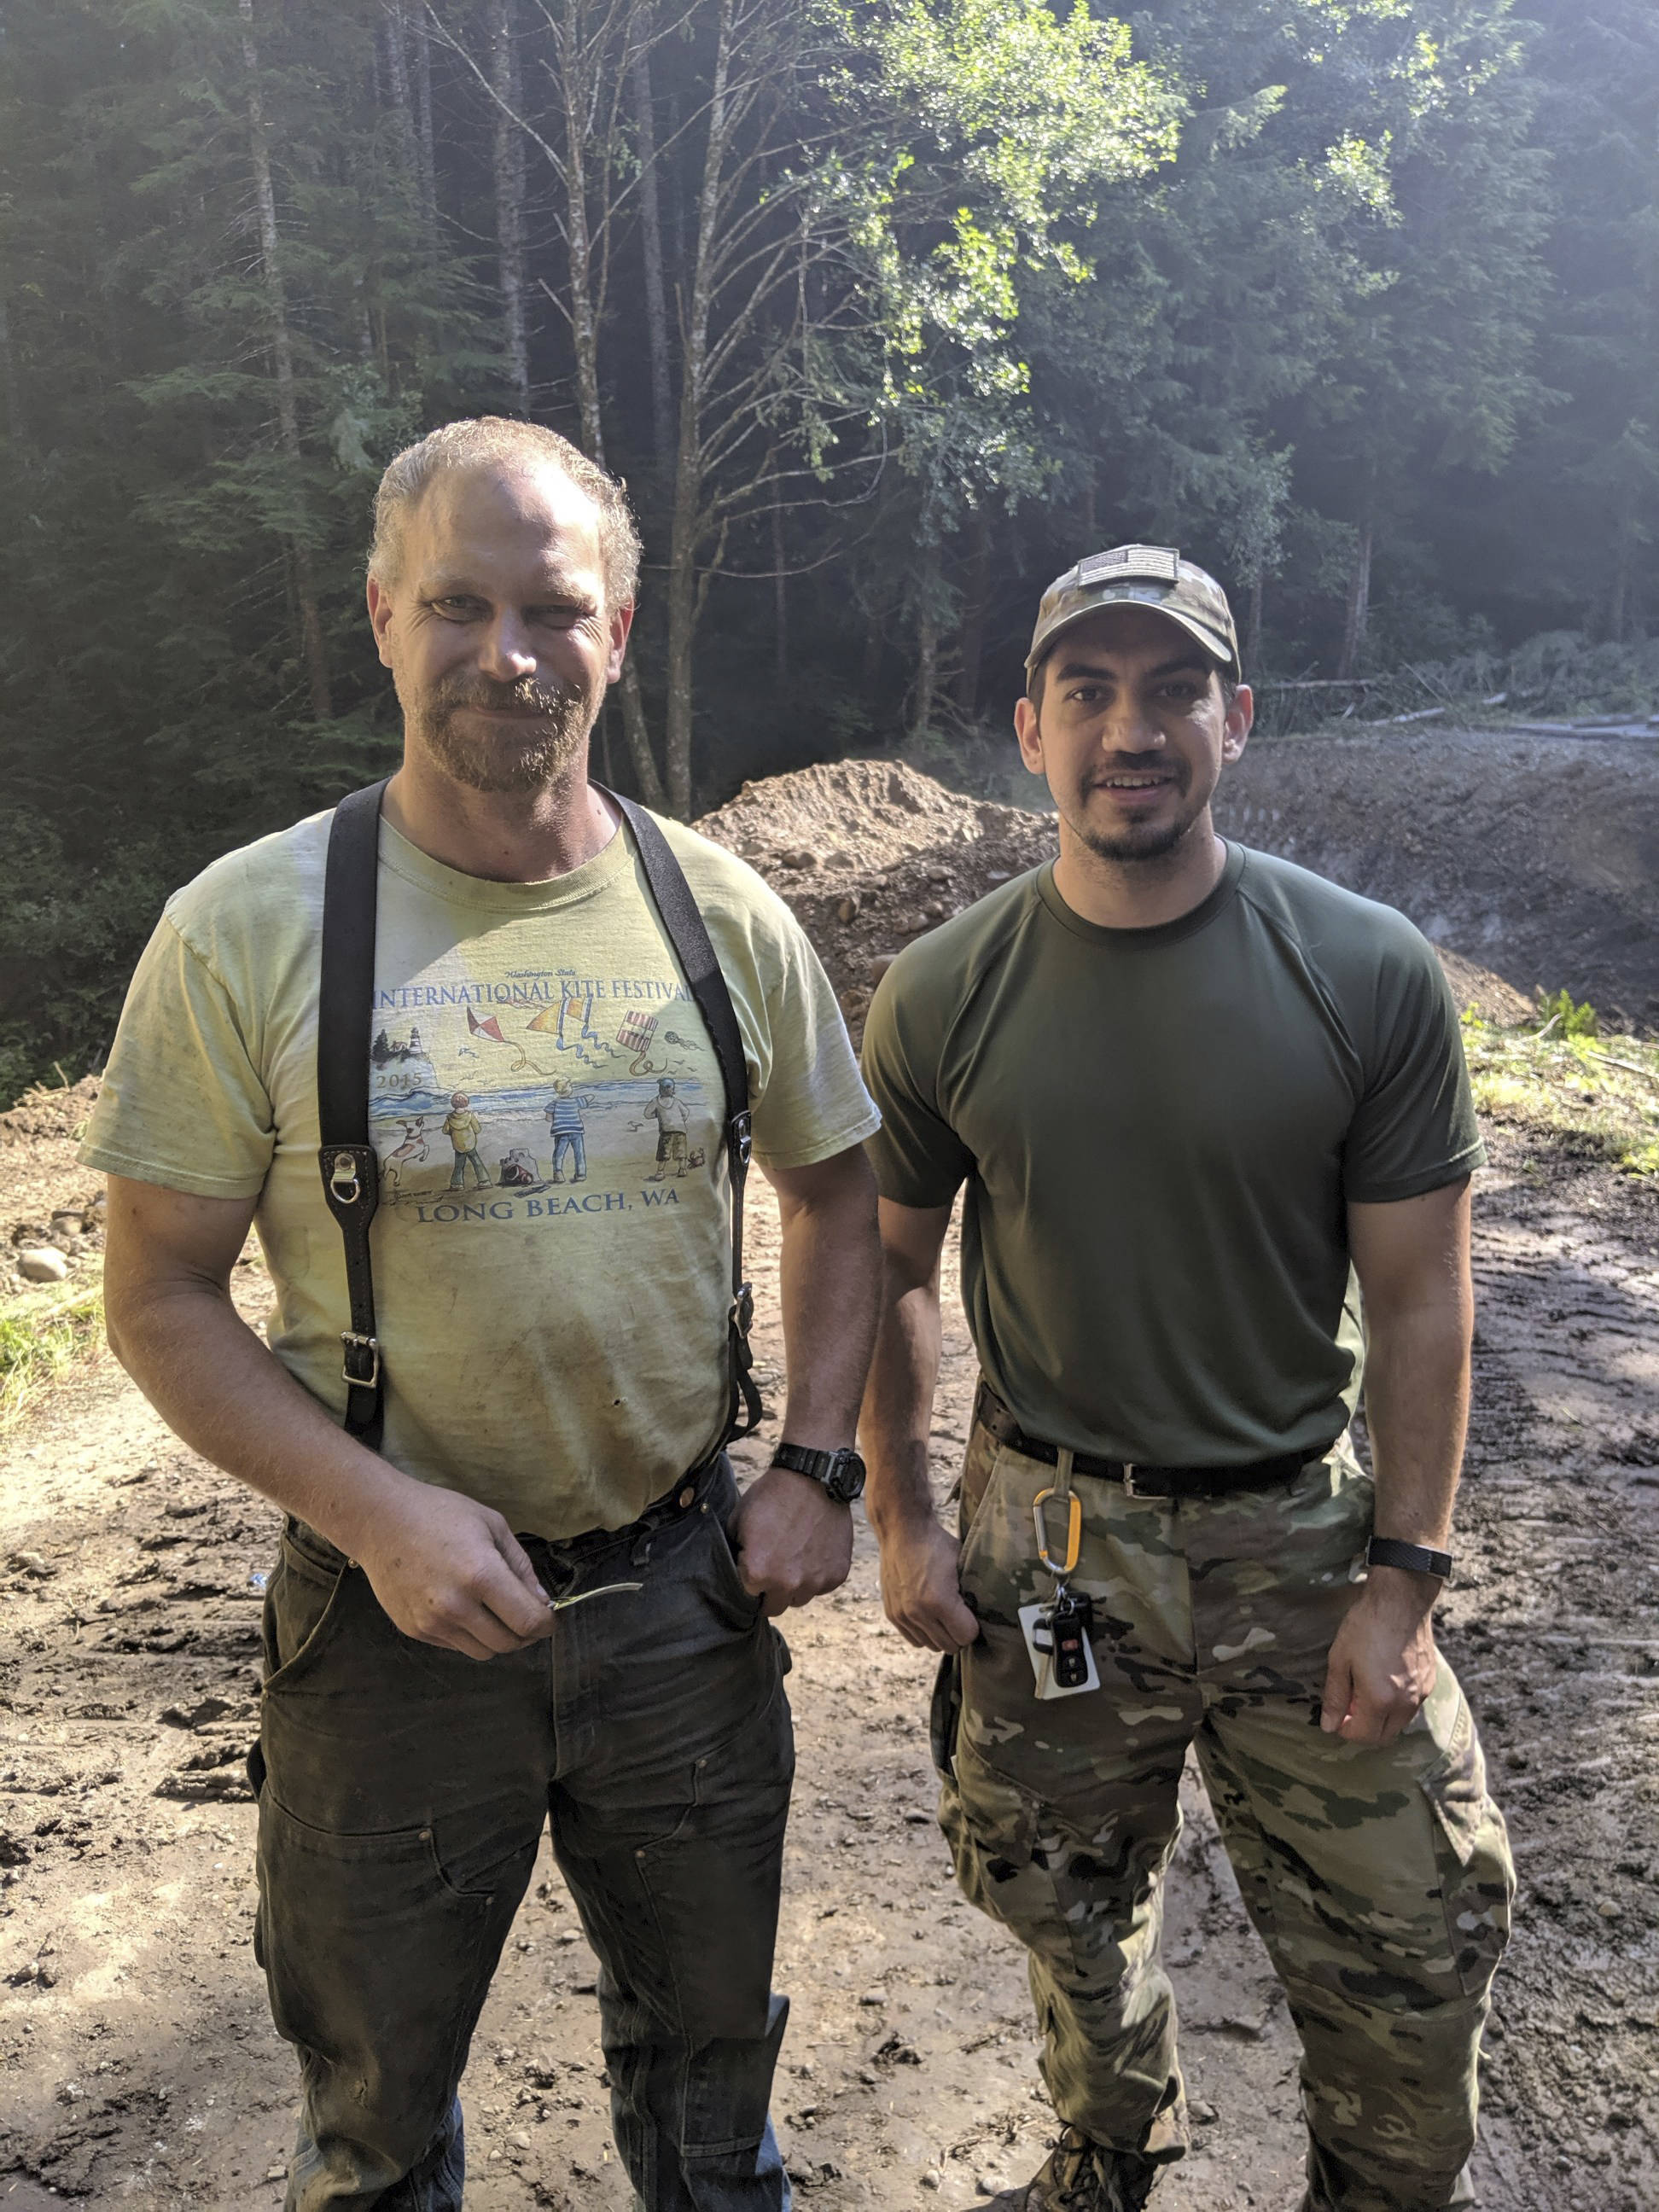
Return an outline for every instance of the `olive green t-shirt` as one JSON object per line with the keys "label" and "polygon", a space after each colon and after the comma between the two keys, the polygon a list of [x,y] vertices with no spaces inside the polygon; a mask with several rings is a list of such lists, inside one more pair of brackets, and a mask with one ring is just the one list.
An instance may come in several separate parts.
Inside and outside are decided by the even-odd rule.
{"label": "olive green t-shirt", "polygon": [[[385,1456],[404,1471],[495,1506],[516,1529],[556,1538],[630,1522],[717,1441],[726,1410],[730,1219],[721,1074],[625,831],[583,866],[545,883],[484,881],[446,867],[380,823],[373,1031],[362,1040],[370,1068],[370,1134],[381,1159],[380,1200],[371,1242],[386,1379]],[[315,1070],[321,907],[330,817],[322,814],[219,860],[171,900],[136,973],[81,1158],[100,1170],[208,1198],[258,1198],[255,1222],[278,1295],[269,1340],[276,1355],[337,1418],[344,1409],[340,1333],[350,1326],[342,1239],[322,1195]],[[720,957],[745,1047],[757,1162],[804,1167],[858,1144],[877,1124],[828,980],[793,914],[744,862],[676,823],[663,822]]]}
{"label": "olive green t-shirt", "polygon": [[1179,921],[1145,930],[1098,927],[1066,907],[1047,866],[1009,883],[904,951],[881,981],[866,1022],[863,1071],[884,1124],[867,1145],[884,1198],[921,1209],[945,1206],[965,1184],[962,1285],[985,1377],[1029,1432],[1079,1450],[1154,1464],[1228,1465],[1328,1443],[1344,1428],[1360,1388],[1360,1332],[1346,1235],[1346,1203],[1401,1200],[1461,1178],[1483,1160],[1453,1000],[1433,950],[1404,917],[1285,861],[1233,845],[1212,895]]}

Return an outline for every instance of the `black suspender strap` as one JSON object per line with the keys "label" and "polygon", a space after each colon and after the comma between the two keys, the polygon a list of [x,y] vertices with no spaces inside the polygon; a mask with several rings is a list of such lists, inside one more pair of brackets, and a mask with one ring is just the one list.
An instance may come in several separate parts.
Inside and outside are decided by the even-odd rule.
{"label": "black suspender strap", "polygon": [[[327,853],[321,951],[317,1066],[321,1171],[325,1200],[341,1231],[345,1252],[351,1327],[342,1334],[343,1376],[349,1387],[345,1428],[372,1449],[379,1449],[384,1422],[382,1368],[375,1320],[368,1230],[378,1205],[379,1164],[368,1128],[369,1042],[372,1022],[380,814],[384,781],[343,798],[335,811]],[[747,1065],[737,1016],[708,932],[683,871],[653,817],[621,795],[604,791],[629,826],[651,895],[712,1042],[725,1090],[725,1139],[732,1206],[732,1291],[727,1324],[729,1396],[725,1441],[753,1432],[764,1412],[751,1370],[752,1285],[744,1277],[744,1196],[751,1148]]]}
{"label": "black suspender strap", "polygon": [[343,798],[333,815],[327,854],[320,959],[317,1073],[321,1173],[325,1200],[343,1234],[350,1310],[350,1328],[342,1334],[343,1377],[349,1386],[345,1428],[373,1450],[380,1443],[384,1418],[381,1363],[375,1318],[368,1231],[378,1206],[379,1165],[368,1127],[369,1037],[373,1011],[379,828],[385,781]]}
{"label": "black suspender strap", "polygon": [[725,1090],[725,1139],[731,1199],[732,1297],[728,1312],[729,1407],[726,1441],[754,1432],[764,1410],[752,1373],[753,1361],[749,1339],[753,1320],[753,1291],[744,1273],[744,1199],[752,1144],[746,1058],[736,1012],[708,933],[684,872],[653,817],[633,802],[605,789],[602,793],[623,813],[634,838],[647,883],[714,1049]]}

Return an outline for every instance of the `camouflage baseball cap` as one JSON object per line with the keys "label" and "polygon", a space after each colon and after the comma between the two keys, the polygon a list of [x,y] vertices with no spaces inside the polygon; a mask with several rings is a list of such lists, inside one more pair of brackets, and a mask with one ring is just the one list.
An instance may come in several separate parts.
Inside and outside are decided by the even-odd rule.
{"label": "camouflage baseball cap", "polygon": [[1236,629],[1225,594],[1212,577],[1171,548],[1132,544],[1088,556],[1054,580],[1042,596],[1026,666],[1028,681],[1061,631],[1101,607],[1126,603],[1149,605],[1181,626],[1236,680],[1242,673]]}

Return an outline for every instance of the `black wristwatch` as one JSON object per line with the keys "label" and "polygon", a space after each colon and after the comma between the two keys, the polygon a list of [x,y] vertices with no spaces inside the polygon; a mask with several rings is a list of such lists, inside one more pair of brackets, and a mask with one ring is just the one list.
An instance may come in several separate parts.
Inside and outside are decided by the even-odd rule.
{"label": "black wristwatch", "polygon": [[848,1505],[861,1495],[866,1483],[866,1465],[855,1449],[846,1448],[834,1450],[811,1449],[781,1442],[775,1449],[772,1464],[805,1476],[819,1483],[832,1499]]}
{"label": "black wristwatch", "polygon": [[1400,1540],[1374,1536],[1367,1547],[1367,1564],[1427,1575],[1445,1582],[1452,1578],[1453,1559],[1449,1553]]}

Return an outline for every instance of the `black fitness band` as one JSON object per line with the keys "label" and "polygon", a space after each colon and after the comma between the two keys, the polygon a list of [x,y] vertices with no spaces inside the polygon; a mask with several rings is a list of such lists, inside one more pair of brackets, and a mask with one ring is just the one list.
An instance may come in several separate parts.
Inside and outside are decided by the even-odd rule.
{"label": "black fitness band", "polygon": [[1373,1536],[1367,1547],[1367,1563],[1371,1565],[1382,1565],[1434,1577],[1443,1582],[1450,1580],[1454,1565],[1450,1553],[1393,1539]]}

